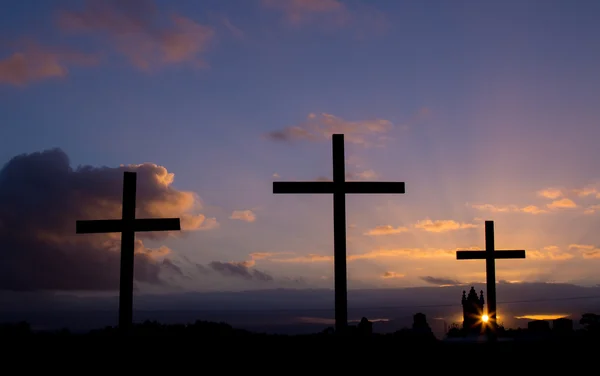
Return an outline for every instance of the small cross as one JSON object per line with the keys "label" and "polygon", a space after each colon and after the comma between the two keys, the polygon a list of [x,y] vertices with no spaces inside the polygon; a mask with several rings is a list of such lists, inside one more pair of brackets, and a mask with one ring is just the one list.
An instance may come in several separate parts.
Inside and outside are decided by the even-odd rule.
{"label": "small cross", "polygon": [[122,219],[100,220],[77,220],[76,225],[76,234],[101,233],[121,233],[120,287],[119,300],[119,331],[123,334],[130,333],[132,322],[134,260],[135,232],[164,231],[180,231],[180,218],[150,219],[135,219],[136,195],[136,172],[124,172],[122,215]]}
{"label": "small cross", "polygon": [[401,182],[345,182],[345,173],[344,134],[332,134],[333,162],[333,182],[327,182],[320,181],[314,182],[273,182],[273,194],[333,194],[334,244],[334,278],[335,300],[335,319],[336,333],[344,333],[347,325],[347,300],[346,245],[346,219],[345,194],[405,194],[405,183]]}
{"label": "small cross", "polygon": [[457,260],[486,260],[486,281],[488,312],[488,322],[492,330],[489,332],[489,339],[492,341],[496,339],[495,335],[497,311],[496,302],[496,287],[495,264],[495,259],[522,259],[526,258],[525,250],[495,250],[494,231],[494,225],[493,221],[485,221],[485,235],[486,247],[485,251],[456,251]]}

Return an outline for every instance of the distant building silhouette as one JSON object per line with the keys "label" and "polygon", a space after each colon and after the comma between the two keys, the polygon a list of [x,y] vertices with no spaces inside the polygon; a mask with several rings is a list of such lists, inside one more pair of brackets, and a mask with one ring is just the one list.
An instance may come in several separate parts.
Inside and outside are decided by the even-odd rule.
{"label": "distant building silhouette", "polygon": [[480,292],[479,298],[473,286],[471,288],[467,297],[466,291],[463,291],[462,301],[463,311],[463,330],[467,333],[481,333],[483,329],[482,315],[483,315],[484,302],[483,291]]}
{"label": "distant building silhouette", "polygon": [[554,332],[559,333],[569,333],[573,331],[573,320],[572,320],[568,318],[559,318],[554,320],[553,319],[553,323],[552,328]]}

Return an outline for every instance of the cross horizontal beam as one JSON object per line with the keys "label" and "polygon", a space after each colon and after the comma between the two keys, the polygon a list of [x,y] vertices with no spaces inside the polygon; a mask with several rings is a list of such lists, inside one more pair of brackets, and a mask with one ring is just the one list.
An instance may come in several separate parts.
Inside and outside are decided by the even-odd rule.
{"label": "cross horizontal beam", "polygon": [[[337,191],[338,183],[330,182],[273,182],[273,194],[331,194]],[[343,192],[349,194],[405,194],[405,182],[352,182],[345,182],[341,183]]]}
{"label": "cross horizontal beam", "polygon": [[522,259],[526,258],[525,251],[523,250],[501,250],[492,252],[482,251],[456,251],[457,260],[468,260],[487,259],[487,258],[491,252],[494,259]]}
{"label": "cross horizontal beam", "polygon": [[160,218],[158,219],[135,219],[131,225],[127,222],[120,219],[110,220],[78,220],[76,223],[76,233],[79,234],[104,233],[114,233],[126,230],[137,232],[171,231],[180,231],[180,218]]}

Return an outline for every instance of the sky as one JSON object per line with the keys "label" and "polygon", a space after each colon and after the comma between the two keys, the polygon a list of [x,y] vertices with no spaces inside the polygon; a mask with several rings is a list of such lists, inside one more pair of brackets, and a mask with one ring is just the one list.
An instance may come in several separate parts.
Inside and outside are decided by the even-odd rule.
{"label": "sky", "polygon": [[485,281],[484,261],[456,261],[455,250],[484,249],[484,220],[494,220],[497,249],[525,249],[527,259],[497,261],[498,281],[564,283],[592,286],[600,284],[600,152],[596,146],[600,133],[600,52],[597,2],[521,1],[248,0],[244,1],[57,1],[7,0],[0,15],[0,195],[0,289],[15,291],[113,291],[118,288],[119,234],[75,235],[75,220],[119,218],[123,171],[137,171],[137,217],[181,217],[182,231],[136,235],[135,288],[141,292],[226,291],[280,288],[333,288],[333,236],[331,195],[273,195],[272,181],[319,180],[332,178],[331,134],[345,134],[347,180],[405,181],[406,194],[347,196],[348,285],[350,289],[454,285]]}

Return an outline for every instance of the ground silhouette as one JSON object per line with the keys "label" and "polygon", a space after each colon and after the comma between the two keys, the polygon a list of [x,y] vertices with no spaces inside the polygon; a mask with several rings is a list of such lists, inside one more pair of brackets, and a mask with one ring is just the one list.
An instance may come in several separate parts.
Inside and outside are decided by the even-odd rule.
{"label": "ground silhouette", "polygon": [[[525,329],[498,330],[498,341],[461,341],[460,328],[450,327],[448,338],[459,337],[458,341],[436,339],[432,334],[424,314],[416,313],[412,327],[385,334],[373,333],[371,323],[365,318],[356,326],[349,326],[342,336],[335,335],[333,326],[317,333],[302,335],[282,335],[259,333],[234,328],[229,324],[203,321],[199,320],[188,324],[163,324],[152,320],[132,325],[129,335],[124,337],[117,327],[108,327],[84,333],[72,333],[66,329],[55,331],[35,331],[25,322],[0,325],[0,339],[11,345],[8,351],[15,352],[15,358],[4,353],[6,359],[15,359],[26,351],[32,361],[52,353],[59,369],[86,361],[90,364],[99,363],[111,367],[120,367],[125,363],[147,358],[148,362],[140,367],[174,366],[172,360],[187,367],[197,358],[206,362],[224,360],[228,369],[249,365],[263,358],[268,359],[259,364],[261,371],[281,370],[282,364],[293,365],[294,371],[318,369],[329,372],[375,372],[374,368],[407,367],[411,369],[438,369],[449,372],[461,367],[461,363],[456,364],[456,359],[465,359],[470,367],[492,366],[495,371],[505,368],[512,371],[529,366],[539,372],[543,367],[552,368],[564,364],[572,371],[578,367],[587,368],[595,366],[594,360],[600,344],[599,315],[587,314],[582,317],[583,328],[564,335],[540,335]],[[75,359],[64,364],[61,353]],[[337,358],[341,364],[334,363]]]}
{"label": "ground silhouette", "polygon": [[[150,320],[139,323],[133,323],[130,336],[221,337],[253,337],[286,338],[335,337],[335,331],[334,327],[328,327],[321,331],[311,334],[286,335],[261,333],[233,327],[227,323],[198,320],[192,323],[182,324],[165,324]],[[584,313],[579,321],[582,328],[575,330],[571,326],[565,325],[558,327],[556,323],[566,319],[555,320],[553,329],[548,325],[529,325],[529,328],[506,329],[502,325],[498,325],[497,335],[499,339],[508,339],[528,342],[541,340],[546,341],[550,340],[571,342],[593,340],[600,340],[600,315],[593,313]],[[413,323],[410,328],[404,328],[391,333],[373,333],[372,323],[364,316],[357,326],[349,326],[343,337],[394,339],[402,342],[434,344],[444,342],[434,336],[424,313],[415,313]],[[34,330],[28,322],[21,322],[0,324],[0,338],[13,337],[60,336],[117,336],[121,334],[117,326],[110,326],[83,333],[74,333],[65,328],[60,330]],[[449,329],[445,339],[469,338],[473,336],[472,331],[455,323]],[[543,320],[532,320],[530,324],[541,322]]]}

